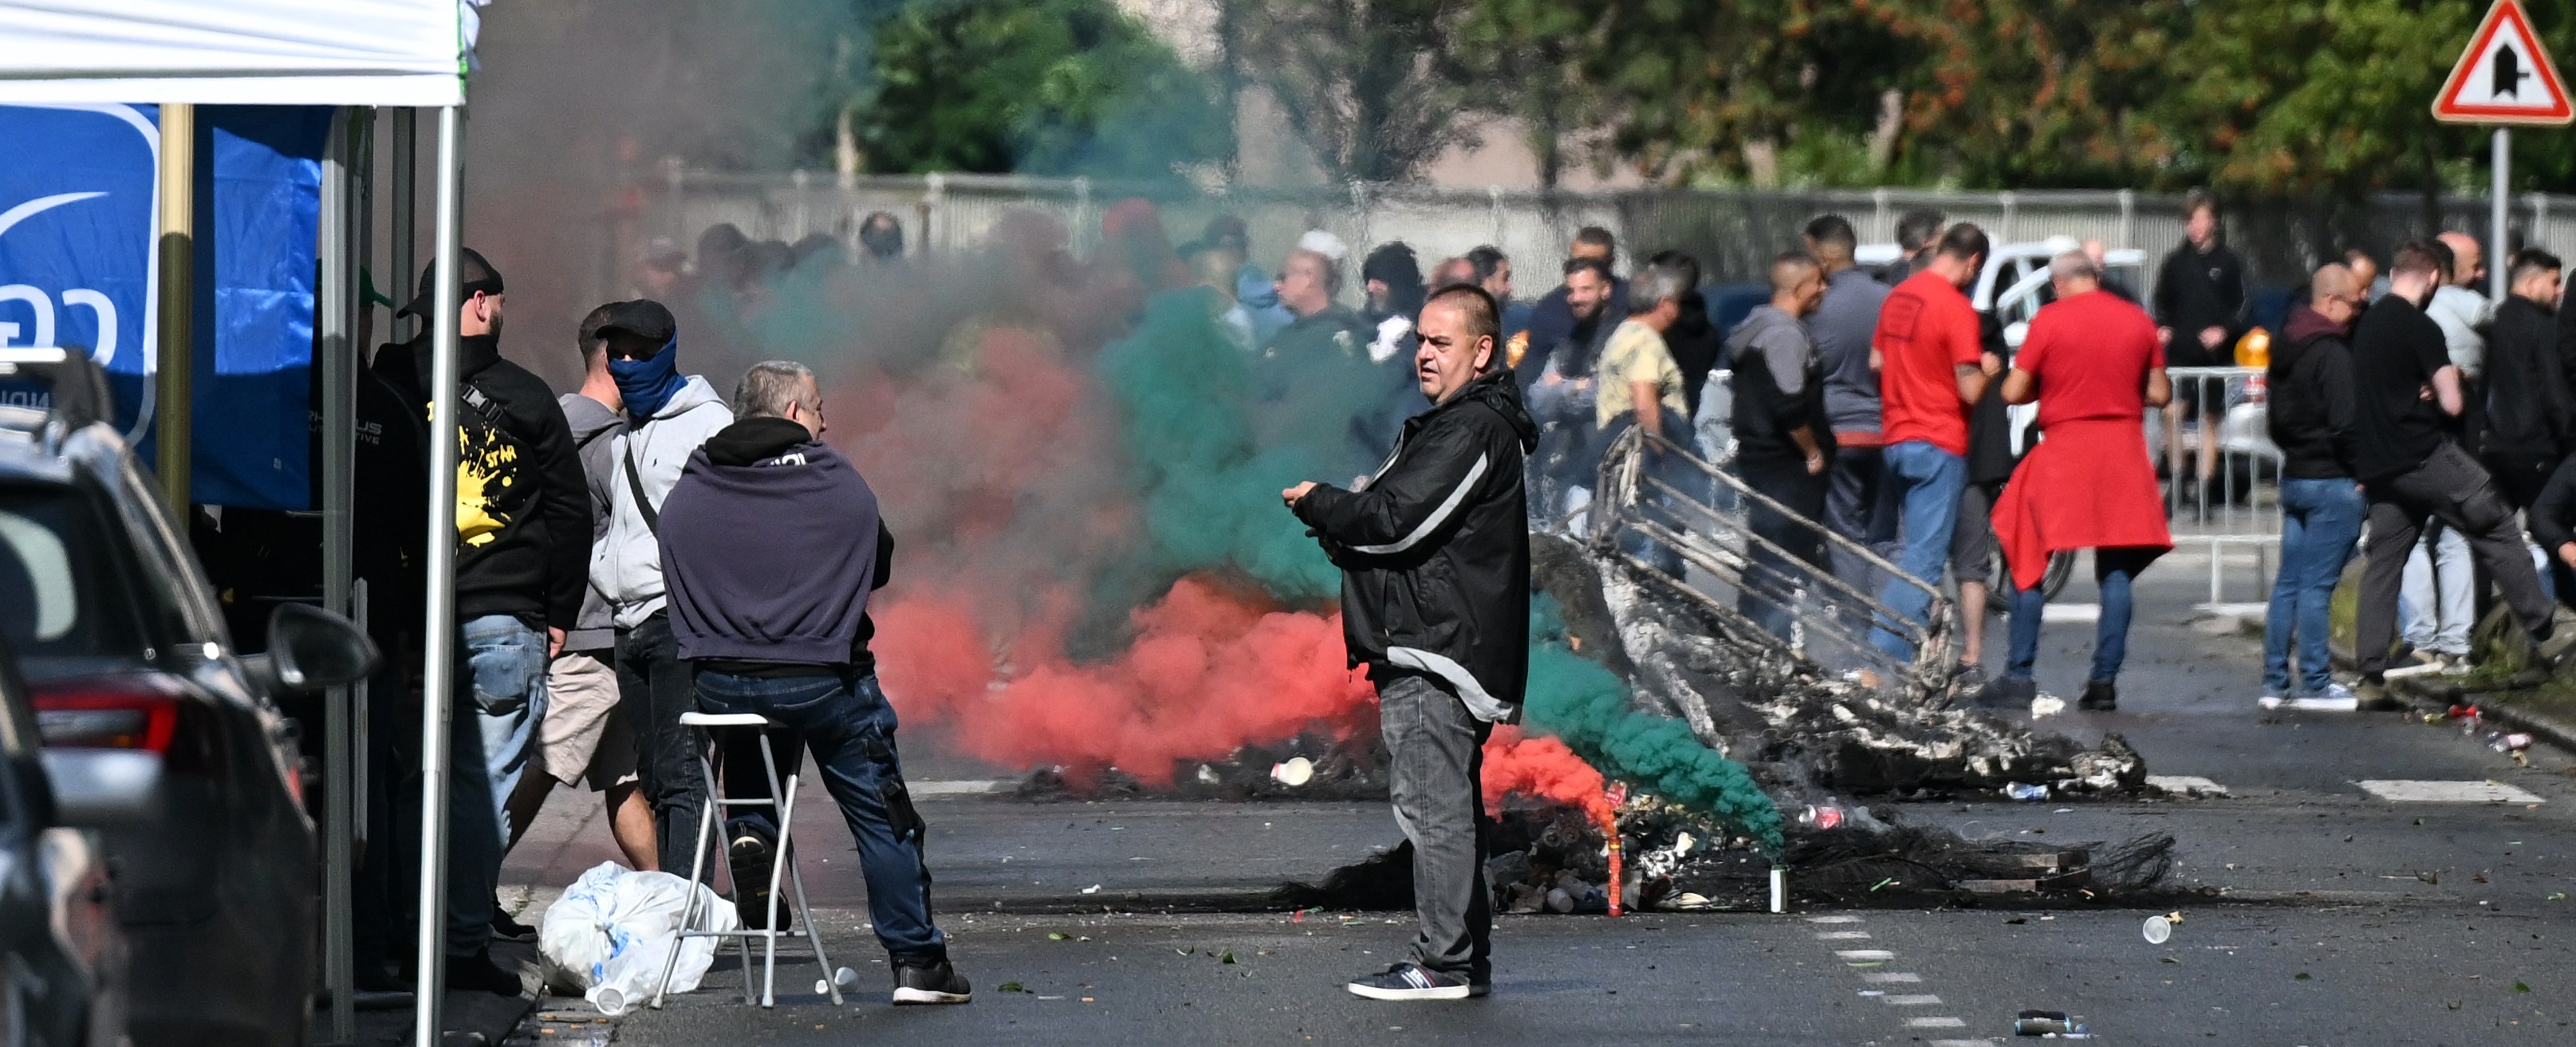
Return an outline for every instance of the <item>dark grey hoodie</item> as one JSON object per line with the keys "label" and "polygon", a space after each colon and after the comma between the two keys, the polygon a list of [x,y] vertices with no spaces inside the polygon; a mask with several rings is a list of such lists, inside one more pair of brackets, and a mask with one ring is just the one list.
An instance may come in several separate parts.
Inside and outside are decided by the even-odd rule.
{"label": "dark grey hoodie", "polygon": [[[557,398],[570,430],[586,478],[593,519],[592,539],[595,544],[606,540],[613,501],[610,485],[616,479],[616,436],[625,430],[624,415],[585,395],[571,392]],[[595,578],[587,587],[575,627],[568,630],[563,649],[568,652],[598,651],[614,646],[613,612]]]}
{"label": "dark grey hoodie", "polygon": [[[1755,308],[1731,331],[1725,343],[1734,387],[1732,422],[1740,456],[1804,458],[1804,451],[1788,435],[1800,429],[1818,425],[1824,418],[1823,375],[1817,353],[1804,325],[1781,309],[1767,303]],[[1818,432],[1819,445],[1830,441]]]}
{"label": "dark grey hoodie", "polygon": [[851,666],[864,641],[863,625],[878,563],[879,511],[875,496],[852,463],[787,419],[759,417],[732,423],[693,452],[660,512],[658,537],[670,619],[680,657],[776,665]]}

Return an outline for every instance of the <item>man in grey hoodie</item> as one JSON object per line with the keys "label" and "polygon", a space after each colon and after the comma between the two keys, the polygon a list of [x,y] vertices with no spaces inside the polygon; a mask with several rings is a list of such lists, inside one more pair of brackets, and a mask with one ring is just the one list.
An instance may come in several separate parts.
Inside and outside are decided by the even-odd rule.
{"label": "man in grey hoodie", "polygon": [[[621,700],[614,664],[615,631],[609,604],[595,578],[586,590],[577,620],[547,671],[549,701],[536,735],[541,773],[524,775],[511,801],[513,845],[531,823],[556,784],[577,785],[586,778],[592,790],[604,794],[611,834],[629,865],[641,871],[659,868],[652,812],[640,787],[633,726]],[[626,431],[622,398],[608,369],[607,341],[598,332],[616,313],[616,302],[596,308],[582,321],[576,338],[586,366],[581,390],[558,397],[585,474],[592,511],[594,548],[607,539],[617,472],[617,441]]]}
{"label": "man in grey hoodie", "polygon": [[[1725,346],[1734,385],[1732,423],[1738,450],[1733,468],[1746,485],[1795,514],[1794,518],[1757,500],[1748,506],[1748,524],[1754,535],[1765,541],[1752,547],[1738,598],[1739,611],[1785,641],[1790,637],[1792,612],[1803,575],[1826,564],[1820,527],[1825,505],[1829,440],[1821,434],[1825,416],[1824,376],[1816,348],[1801,320],[1816,311],[1826,289],[1820,263],[1805,253],[1793,252],[1778,257],[1771,266],[1772,298],[1754,309],[1730,333]],[[1794,564],[1774,547],[1806,564]]]}
{"label": "man in grey hoodie", "polygon": [[615,659],[620,695],[637,740],[638,774],[655,823],[662,870],[688,869],[704,798],[691,731],[679,725],[679,716],[695,708],[692,678],[678,651],[665,606],[665,589],[657,537],[661,505],[693,452],[735,417],[703,376],[679,374],[676,323],[665,306],[647,299],[611,304],[609,317],[597,330],[606,343],[606,367],[621,399],[629,431],[614,438],[607,537],[594,545],[589,578],[609,605],[616,634]]}

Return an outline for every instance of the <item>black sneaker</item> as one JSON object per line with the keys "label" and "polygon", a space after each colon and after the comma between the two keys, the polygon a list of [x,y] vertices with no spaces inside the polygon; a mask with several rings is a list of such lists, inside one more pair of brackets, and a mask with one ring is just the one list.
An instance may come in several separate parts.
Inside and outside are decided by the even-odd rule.
{"label": "black sneaker", "polygon": [[1352,980],[1346,987],[1351,993],[1365,998],[1394,1001],[1411,1000],[1448,1000],[1465,999],[1474,994],[1474,988],[1466,977],[1434,971],[1414,963],[1404,962],[1395,964],[1381,972]]}
{"label": "black sneaker", "polygon": [[1953,679],[1952,692],[1954,699],[1973,702],[1979,700],[1989,684],[1989,678],[1981,665],[1966,664],[1959,667]]}
{"label": "black sneaker", "polygon": [[[767,930],[770,895],[770,881],[774,864],[774,839],[757,822],[737,822],[728,851],[736,892],[737,913],[743,927],[752,930]],[[792,930],[794,919],[792,906],[781,904],[778,931]]]}
{"label": "black sneaker", "polygon": [[495,938],[516,942],[534,941],[537,936],[537,929],[519,922],[509,914],[500,908],[496,900],[490,925]]}
{"label": "black sneaker", "polygon": [[2078,703],[2078,708],[2087,711],[2114,711],[2117,707],[2116,687],[2111,681],[2089,681]]}
{"label": "black sneaker", "polygon": [[2035,681],[2006,676],[1993,679],[1973,700],[1977,705],[1992,709],[2028,708],[2038,694]]}
{"label": "black sneaker", "polygon": [[479,991],[504,996],[517,996],[525,993],[520,975],[495,965],[486,949],[469,956],[449,956],[446,960],[443,985],[447,991]]}
{"label": "black sneaker", "polygon": [[898,961],[894,963],[895,987],[890,1001],[897,1005],[922,1004],[967,1004],[973,999],[971,985],[965,977],[957,973],[949,962],[943,959],[927,965]]}
{"label": "black sneaker", "polygon": [[2370,674],[2364,676],[2353,689],[2356,697],[2356,707],[2358,711],[2400,711],[2406,709],[2406,702],[2390,692],[2384,675]]}

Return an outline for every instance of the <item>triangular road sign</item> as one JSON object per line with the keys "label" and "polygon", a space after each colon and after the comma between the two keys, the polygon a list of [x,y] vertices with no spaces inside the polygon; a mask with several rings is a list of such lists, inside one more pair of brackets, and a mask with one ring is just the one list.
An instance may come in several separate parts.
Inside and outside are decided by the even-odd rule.
{"label": "triangular road sign", "polygon": [[2498,0],[2485,16],[2432,108],[2440,121],[2457,123],[2562,125],[2576,119],[2576,107],[2571,107],[2568,93],[2518,0]]}

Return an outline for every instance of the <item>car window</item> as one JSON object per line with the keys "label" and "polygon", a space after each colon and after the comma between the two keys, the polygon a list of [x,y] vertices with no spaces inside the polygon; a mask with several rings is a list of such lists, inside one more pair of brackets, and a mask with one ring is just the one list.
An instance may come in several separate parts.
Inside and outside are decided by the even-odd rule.
{"label": "car window", "polygon": [[0,610],[0,637],[23,659],[50,657],[139,657],[150,647],[133,588],[112,540],[125,532],[102,513],[97,494],[75,486],[0,486]]}
{"label": "car window", "polygon": [[149,595],[149,612],[164,622],[172,640],[189,645],[216,643],[229,647],[223,621],[192,555],[182,544],[159,500],[158,489],[143,477],[130,456],[120,457],[120,480],[127,496],[118,500],[131,524],[132,548],[141,565]]}

